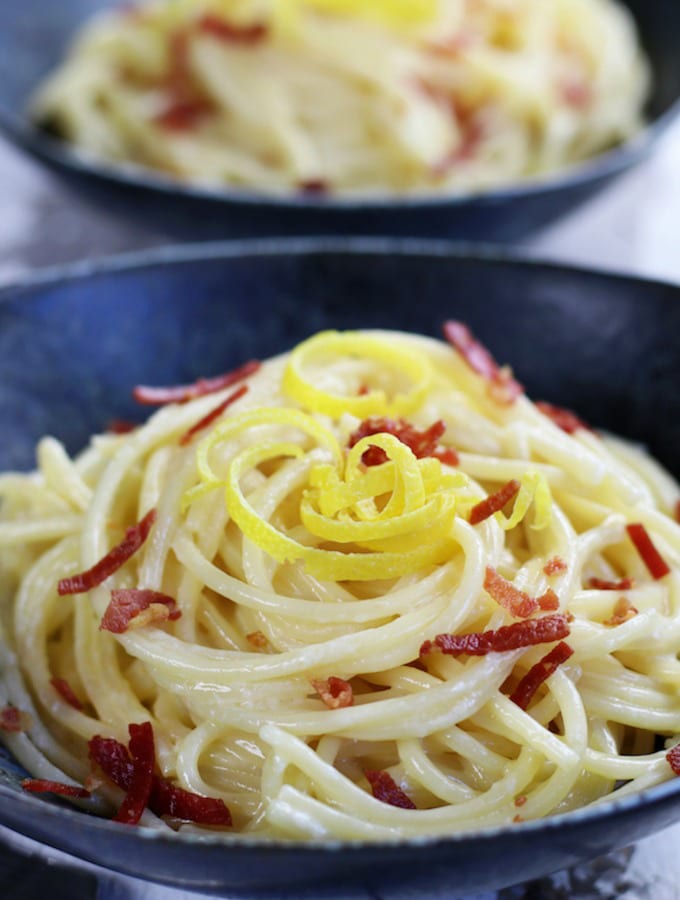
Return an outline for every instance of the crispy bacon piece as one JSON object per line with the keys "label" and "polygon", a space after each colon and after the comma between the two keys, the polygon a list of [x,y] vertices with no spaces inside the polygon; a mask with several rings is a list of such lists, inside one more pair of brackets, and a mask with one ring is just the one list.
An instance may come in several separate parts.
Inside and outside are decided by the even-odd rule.
{"label": "crispy bacon piece", "polygon": [[88,570],[71,577],[59,580],[57,593],[61,596],[86,592],[99,585],[120,568],[145,542],[155,521],[156,511],[152,508],[140,522],[126,530],[125,538],[121,543],[110,550],[101,560]]}
{"label": "crispy bacon piece", "polygon": [[184,403],[202,396],[222,390],[252,375],[260,368],[261,364],[258,360],[251,360],[238,368],[228,373],[210,378],[202,378],[191,384],[179,385],[164,387],[155,387],[140,385],[133,388],[133,398],[142,405],[165,405],[171,403]]}
{"label": "crispy bacon piece", "polygon": [[521,487],[520,482],[514,479],[503,486],[496,492],[480,502],[472,508],[469,518],[470,524],[474,525],[478,524],[504,508],[510,501],[516,497]]}
{"label": "crispy bacon piece", "polygon": [[527,800],[528,799],[526,795],[520,794],[515,798],[514,805],[519,808],[526,804]]}
{"label": "crispy bacon piece", "polygon": [[83,788],[58,782],[42,779],[34,779],[28,778],[22,780],[21,785],[22,789],[28,792],[37,793],[52,793],[75,798],[86,798],[90,796],[90,792]]}
{"label": "crispy bacon piece", "polygon": [[129,433],[133,431],[138,427],[137,424],[126,420],[115,418],[110,421],[107,427],[107,431],[112,434],[120,435]]}
{"label": "crispy bacon piece", "polygon": [[179,440],[179,445],[186,445],[191,441],[195,434],[203,430],[213,423],[227,408],[241,398],[248,390],[248,385],[241,385],[216,407],[185,432]]}
{"label": "crispy bacon piece", "polygon": [[267,38],[269,31],[268,26],[263,23],[255,23],[248,25],[240,25],[229,22],[218,16],[206,12],[197,22],[198,31],[216,38],[222,42],[250,46],[260,43]]}
{"label": "crispy bacon piece", "polygon": [[644,525],[640,523],[634,523],[626,525],[626,530],[652,577],[657,580],[669,574],[671,570],[655,546]]}
{"label": "crispy bacon piece", "polygon": [[602,590],[606,590],[621,591],[631,589],[634,585],[634,580],[629,577],[624,578],[618,581],[611,581],[602,579],[595,577],[591,577],[588,582],[588,586],[593,589]]}
{"label": "crispy bacon piece", "polygon": [[537,598],[538,607],[545,611],[554,611],[559,609],[559,598],[555,592],[550,587],[546,592]]}
{"label": "crispy bacon piece", "polygon": [[313,687],[328,708],[333,709],[343,708],[353,705],[354,700],[353,695],[353,690],[351,684],[341,678],[334,676],[330,676],[327,680],[315,679],[311,682]]}
{"label": "crispy bacon piece", "polygon": [[260,649],[267,647],[268,643],[268,639],[267,638],[262,631],[257,630],[246,635],[246,639],[254,646]]}
{"label": "crispy bacon piece", "polygon": [[453,655],[463,654],[477,656],[482,656],[492,652],[504,652],[539,644],[553,642],[567,637],[570,633],[566,616],[559,614],[520,621],[493,631],[479,632],[462,635],[442,634],[436,636],[433,641],[425,641],[420,649],[420,655],[424,656],[436,649],[446,654]]}
{"label": "crispy bacon piece", "polygon": [[82,704],[74,692],[67,680],[62,678],[52,678],[50,683],[66,702],[78,711],[82,710]]}
{"label": "crispy bacon piece", "polygon": [[526,593],[520,590],[499,575],[494,568],[487,566],[484,584],[484,588],[497,603],[509,611],[515,616],[521,618],[526,618],[539,608],[538,602]]}
{"label": "crispy bacon piece", "polygon": [[677,744],[666,753],[666,758],[671,768],[675,775],[680,776],[680,744]]}
{"label": "crispy bacon piece", "polygon": [[129,750],[132,761],[132,773],[126,792],[126,796],[113,820],[125,824],[134,825],[138,823],[149,801],[153,784],[155,760],[155,750],[152,726],[150,722],[139,724],[129,724],[128,729],[130,737],[129,744]]}
{"label": "crispy bacon piece", "polygon": [[451,320],[444,323],[443,328],[445,338],[461,355],[472,370],[487,380],[489,393],[492,398],[501,405],[511,405],[524,391],[523,385],[516,381],[508,367],[500,367],[486,347],[476,340],[467,326],[460,322]]}
{"label": "crispy bacon piece", "polygon": [[314,196],[314,195],[318,196],[328,193],[330,189],[329,183],[323,179],[319,178],[317,179],[309,179],[302,181],[298,184],[298,189],[304,194]]}
{"label": "crispy bacon piece", "polygon": [[562,641],[533,666],[521,680],[510,698],[515,703],[522,709],[526,710],[531,700],[538,689],[556,670],[564,662],[573,654],[573,650],[566,642]]}
{"label": "crispy bacon piece", "polygon": [[676,522],[680,522],[680,498],[676,503],[674,507],[674,517]]}
{"label": "crispy bacon piece", "polygon": [[381,770],[366,770],[364,773],[370,785],[374,797],[384,803],[397,807],[405,809],[416,809],[415,805],[405,792],[398,787],[392,777],[388,772]]}
{"label": "crispy bacon piece", "polygon": [[[187,791],[173,785],[164,777],[154,774],[148,804],[150,809],[157,815],[161,816],[165,815],[205,825],[223,825],[230,826],[232,822],[230,811],[221,799],[204,797]],[[134,763],[124,745],[112,738],[96,736],[88,743],[90,757],[102,770],[113,783],[126,792],[130,791],[134,770]]]}
{"label": "crispy bacon piece", "polygon": [[563,408],[544,401],[537,401],[535,405],[546,416],[558,427],[565,432],[569,434],[573,434],[580,429],[592,431],[590,426],[569,409]]}
{"label": "crispy bacon piece", "polygon": [[195,130],[202,120],[214,113],[216,108],[213,102],[206,98],[198,98],[187,100],[173,98],[168,103],[165,109],[153,118],[154,123],[167,131],[182,132],[189,132]]}
{"label": "crispy bacon piece", "polygon": [[555,556],[546,562],[545,566],[543,567],[543,571],[547,576],[551,576],[567,570],[567,563],[558,556]]}
{"label": "crispy bacon piece", "polygon": [[[417,458],[434,457],[447,464],[454,466],[458,464],[458,456],[454,448],[444,448],[437,446],[446,428],[445,423],[440,419],[426,429],[419,429],[403,419],[394,420],[383,417],[369,417],[362,422],[349,438],[349,448],[353,447],[363,438],[378,434],[389,434],[394,436],[411,450]],[[387,461],[387,456],[383,449],[378,447],[369,447],[362,455],[362,463],[367,466],[380,465]]]}
{"label": "crispy bacon piece", "polygon": [[617,626],[622,624],[629,620],[638,614],[638,610],[634,607],[626,597],[620,597],[614,607],[612,616],[602,624],[613,626]]}
{"label": "crispy bacon piece", "polygon": [[168,595],[150,589],[121,589],[111,591],[111,600],[100,623],[100,629],[120,634],[132,628],[142,627],[155,621],[175,620],[181,617],[181,613],[176,607],[176,601]]}
{"label": "crispy bacon piece", "polygon": [[30,715],[17,707],[13,706],[6,706],[0,710],[0,731],[4,731],[10,733],[19,733],[24,732],[30,729],[32,725],[32,721]]}

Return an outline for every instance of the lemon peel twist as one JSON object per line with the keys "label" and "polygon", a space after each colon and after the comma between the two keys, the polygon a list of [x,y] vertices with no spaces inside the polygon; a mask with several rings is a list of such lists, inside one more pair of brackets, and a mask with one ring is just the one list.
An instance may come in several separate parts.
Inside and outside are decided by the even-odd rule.
{"label": "lemon peel twist", "polygon": [[[433,377],[431,364],[425,355],[409,348],[395,345],[372,335],[359,332],[326,331],[317,334],[298,345],[291,354],[283,376],[282,388],[284,393],[307,410],[337,418],[348,412],[362,419],[373,415],[396,416],[407,415],[419,407],[426,397]],[[305,374],[305,365],[316,360],[327,361],[332,355],[361,356],[393,368],[409,378],[413,384],[407,392],[395,394],[390,400],[382,390],[372,390],[365,394],[357,396],[344,396],[330,393],[315,386]]]}

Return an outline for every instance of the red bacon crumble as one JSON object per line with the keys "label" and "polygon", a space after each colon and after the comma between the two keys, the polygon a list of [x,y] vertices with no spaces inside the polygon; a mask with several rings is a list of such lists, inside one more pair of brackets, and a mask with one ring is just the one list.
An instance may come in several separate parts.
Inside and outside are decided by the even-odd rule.
{"label": "red bacon crumble", "polygon": [[638,614],[638,610],[632,605],[628,599],[624,597],[620,597],[614,607],[611,617],[603,622],[604,625],[615,626],[623,624],[633,618]]}
{"label": "red bacon crumble", "polygon": [[[378,434],[391,434],[409,448],[417,458],[434,457],[451,466],[457,465],[459,461],[456,451],[452,448],[440,447],[439,440],[445,432],[446,426],[442,420],[438,420],[426,429],[419,429],[403,419],[394,420],[382,417],[369,417],[362,422],[350,436],[348,445],[351,449],[363,438]],[[387,461],[387,455],[383,449],[372,445],[362,455],[362,463],[366,466],[380,465]]]}
{"label": "red bacon crumble", "polygon": [[509,502],[515,498],[521,487],[520,482],[514,479],[503,486],[499,490],[482,501],[472,508],[469,518],[470,524],[475,525],[480,523],[504,508]]}
{"label": "red bacon crumble", "polygon": [[380,770],[366,770],[364,773],[371,787],[373,795],[377,800],[396,807],[406,809],[416,809],[415,805],[405,792],[398,787],[392,777],[388,772]]}
{"label": "red bacon crumble", "polygon": [[[168,816],[202,825],[231,826],[232,822],[230,811],[221,799],[204,797],[173,785],[166,778],[153,774],[150,794],[148,800],[148,806],[157,816]],[[90,757],[94,763],[98,765],[111,781],[124,791],[129,792],[133,781],[135,763],[124,745],[112,738],[96,736],[88,744]]]}
{"label": "red bacon crumble", "polygon": [[84,788],[43,779],[28,779],[22,780],[21,785],[22,789],[28,792],[37,793],[52,793],[64,796],[78,798],[88,798],[91,793]]}
{"label": "red bacon crumble", "polygon": [[171,35],[169,42],[169,67],[165,76],[157,87],[164,93],[166,100],[165,108],[153,119],[156,124],[169,131],[190,131],[195,129],[203,118],[213,113],[216,108],[212,99],[199,91],[192,73],[189,55],[191,35],[188,29],[180,29]]}
{"label": "red bacon crumble", "polygon": [[311,682],[314,689],[329,709],[336,709],[352,706],[354,701],[352,685],[340,677],[330,676],[327,680],[315,679]]}
{"label": "red bacon crumble", "polygon": [[164,110],[154,117],[154,123],[167,131],[180,132],[189,132],[195,130],[203,120],[214,113],[216,108],[213,102],[205,98],[199,98],[187,100],[171,98]]}
{"label": "red bacon crumble", "polygon": [[210,378],[202,378],[191,384],[162,387],[139,385],[133,389],[133,398],[142,405],[156,405],[160,406],[172,403],[184,403],[202,396],[222,390],[252,375],[262,366],[258,360],[251,360],[238,368],[228,373]]}
{"label": "red bacon crumble", "polygon": [[134,825],[138,823],[149,801],[153,784],[155,753],[153,731],[150,721],[140,724],[130,724],[128,728],[130,737],[129,744],[129,751],[132,761],[132,771],[125,797],[117,813],[113,820],[125,824]]}
{"label": "red bacon crumble", "polygon": [[262,42],[268,37],[269,29],[265,23],[255,23],[248,25],[240,25],[229,22],[216,15],[206,13],[199,20],[197,26],[199,31],[214,37],[223,42],[251,46]]}
{"label": "red bacon crumble", "polygon": [[431,641],[425,641],[420,648],[420,656],[427,655],[435,649],[449,655],[461,655],[482,656],[492,652],[504,652],[544,643],[549,643],[566,638],[570,632],[565,615],[557,614],[534,619],[523,620],[491,631],[471,633],[463,635],[443,634],[438,635]]}
{"label": "red bacon crumble", "polygon": [[677,744],[666,753],[666,758],[674,774],[680,777],[680,744]]}
{"label": "red bacon crumble", "polygon": [[566,571],[568,567],[565,561],[558,556],[556,556],[547,561],[542,571],[548,576],[552,576],[561,572]]}
{"label": "red bacon crumble", "polygon": [[593,589],[600,590],[604,590],[621,591],[631,589],[634,585],[634,580],[629,577],[624,578],[618,581],[612,581],[593,577],[588,580],[588,586]]}
{"label": "red bacon crumble", "polygon": [[671,570],[655,546],[644,525],[640,523],[634,523],[626,525],[626,530],[630,538],[652,577],[656,580],[658,580],[669,574]]}
{"label": "red bacon crumble", "polygon": [[531,700],[540,686],[573,654],[573,650],[566,642],[562,641],[533,666],[521,680],[510,698],[511,701],[518,705],[521,709],[526,710]]}
{"label": "red bacon crumble", "polygon": [[238,388],[216,407],[185,432],[179,440],[180,445],[187,445],[197,433],[203,430],[213,423],[227,408],[241,398],[248,390],[248,385],[243,385]]}
{"label": "red bacon crumble", "polygon": [[497,603],[509,611],[513,615],[520,618],[526,618],[539,608],[538,602],[526,593],[520,590],[499,575],[494,568],[487,566],[484,584],[484,588]]}
{"label": "red bacon crumble", "polygon": [[133,431],[138,427],[135,423],[125,420],[116,418],[110,421],[107,427],[107,431],[112,434],[120,435],[127,434]]}
{"label": "red bacon crumble", "polygon": [[82,710],[82,704],[74,692],[67,680],[63,678],[52,678],[50,682],[54,688],[60,695],[62,699],[78,711]]}
{"label": "red bacon crumble", "polygon": [[559,598],[555,592],[550,587],[545,593],[537,598],[537,603],[541,610],[546,611],[554,611],[558,609],[560,605]]}
{"label": "red bacon crumble", "polygon": [[319,178],[317,179],[309,179],[299,182],[298,188],[303,194],[312,195],[322,195],[328,193],[330,189],[329,183],[323,179]]}
{"label": "red bacon crumble", "polygon": [[27,731],[31,728],[32,722],[30,715],[17,707],[13,706],[7,706],[0,710],[0,730],[10,733],[19,733]]}
{"label": "red bacon crumble", "polygon": [[175,620],[181,617],[181,612],[177,609],[175,599],[165,594],[150,589],[121,589],[111,591],[111,600],[100,623],[100,630],[106,630],[116,634],[121,634],[132,628],[139,628],[156,621]]}
{"label": "red bacon crumble", "polygon": [[110,550],[101,560],[88,570],[73,576],[60,580],[58,584],[58,594],[62,596],[86,592],[99,585],[120,568],[145,542],[155,521],[156,515],[156,509],[151,509],[140,522],[126,530],[125,538],[121,543]]}
{"label": "red bacon crumble", "polygon": [[572,411],[544,401],[537,401],[535,406],[559,428],[568,434],[573,434],[580,429],[592,431],[592,428]]}
{"label": "red bacon crumble", "polygon": [[246,639],[254,646],[261,649],[267,647],[268,643],[268,639],[263,632],[258,630],[247,634]]}
{"label": "red bacon crumble", "polygon": [[517,808],[524,806],[526,804],[527,800],[527,796],[525,795],[518,795],[515,799],[514,804]]}
{"label": "red bacon crumble", "polygon": [[523,385],[516,381],[508,367],[500,367],[486,347],[476,340],[467,326],[460,322],[451,320],[444,323],[443,330],[445,338],[461,355],[472,370],[488,381],[488,393],[499,405],[511,405],[524,391]]}
{"label": "red bacon crumble", "polygon": [[676,522],[680,522],[680,498],[676,503],[674,507],[674,517]]}

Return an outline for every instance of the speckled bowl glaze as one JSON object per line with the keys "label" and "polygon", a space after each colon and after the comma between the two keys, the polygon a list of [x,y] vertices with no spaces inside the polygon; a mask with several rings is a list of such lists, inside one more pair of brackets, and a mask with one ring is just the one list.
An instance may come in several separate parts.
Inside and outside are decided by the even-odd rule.
{"label": "speckled bowl glaze", "polygon": [[654,86],[647,110],[649,127],[630,142],[569,171],[537,182],[469,197],[344,199],[304,196],[274,198],[233,189],[187,187],[144,169],[115,167],[81,158],[66,145],[36,130],[26,118],[26,103],[33,90],[58,63],[79,26],[96,11],[116,5],[116,0],[22,0],[0,4],[0,124],[9,136],[68,176],[75,188],[88,193],[93,203],[106,204],[113,214],[145,220],[180,240],[197,240],[307,234],[363,234],[494,240],[511,240],[529,234],[574,207],[646,155],[651,146],[677,110],[680,93],[680,54],[677,50],[677,36],[680,32],[680,4],[675,0],[623,0],[635,15],[653,70]]}
{"label": "speckled bowl glaze", "polygon": [[[52,432],[75,451],[113,418],[140,416],[129,395],[134,384],[183,382],[228,369],[254,356],[265,357],[284,350],[318,329],[360,327],[395,328],[436,335],[444,317],[463,318],[502,361],[510,361],[531,395],[573,407],[594,424],[646,443],[653,453],[680,476],[680,392],[680,287],[485,255],[473,257],[447,243],[365,241],[294,241],[178,249],[45,275],[0,292],[0,470],[32,467],[35,440]],[[214,838],[161,834],[96,819],[58,803],[22,794],[17,784],[22,773],[7,755],[0,755],[0,823],[104,867],[169,884],[237,897],[306,898],[376,896],[396,885],[413,898],[444,890],[451,897],[525,880],[610,851],[667,826],[680,817],[680,780],[588,811],[454,837],[375,845],[339,843],[323,845],[219,841]]]}

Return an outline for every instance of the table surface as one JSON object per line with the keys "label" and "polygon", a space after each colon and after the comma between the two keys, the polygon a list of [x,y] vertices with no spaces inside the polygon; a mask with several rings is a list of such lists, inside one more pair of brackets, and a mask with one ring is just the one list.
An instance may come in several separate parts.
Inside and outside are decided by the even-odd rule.
{"label": "table surface", "polygon": [[[522,249],[546,258],[680,282],[680,120],[662,139],[653,157],[566,218],[523,243]],[[88,201],[86,196],[0,138],[0,285],[38,268],[166,244],[172,237],[159,226],[149,227],[114,215]],[[629,848],[545,880],[466,900],[654,900],[680,900],[680,824]],[[191,900],[199,896],[112,875],[43,847],[0,828],[0,889],[4,900],[31,900],[47,895],[52,900],[77,897],[81,900]],[[382,896],[379,900],[417,900],[413,893],[397,892]],[[442,895],[418,900],[446,900]]]}

